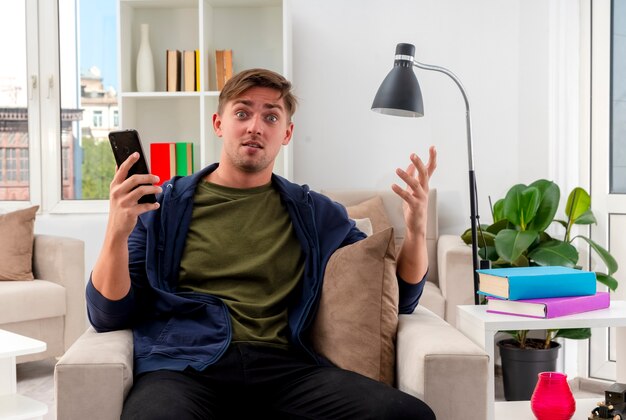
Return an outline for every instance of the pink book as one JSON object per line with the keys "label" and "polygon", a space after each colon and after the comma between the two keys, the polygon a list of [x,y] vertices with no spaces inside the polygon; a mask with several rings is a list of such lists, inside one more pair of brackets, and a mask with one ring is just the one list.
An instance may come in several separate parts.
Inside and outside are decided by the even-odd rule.
{"label": "pink book", "polygon": [[527,299],[511,301],[491,296],[487,296],[487,312],[507,314],[538,318],[552,318],[595,310],[600,309],[608,308],[610,304],[610,297],[608,292],[597,292],[593,295],[579,296]]}

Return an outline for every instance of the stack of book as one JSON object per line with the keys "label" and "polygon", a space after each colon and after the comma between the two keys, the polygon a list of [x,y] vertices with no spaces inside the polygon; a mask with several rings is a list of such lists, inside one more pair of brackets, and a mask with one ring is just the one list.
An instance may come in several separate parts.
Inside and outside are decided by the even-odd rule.
{"label": "stack of book", "polygon": [[487,299],[487,312],[501,313],[538,318],[551,318],[590,311],[609,307],[610,301],[609,292],[596,292],[596,276],[594,272],[579,270],[567,267],[551,266],[535,266],[529,267],[497,268],[493,269],[477,270],[479,274],[479,294],[485,295]]}
{"label": "stack of book", "polygon": [[200,91],[200,67],[199,50],[185,50],[181,52],[180,50],[166,50],[166,91],[170,92],[185,91]]}
{"label": "stack of book", "polygon": [[150,143],[150,169],[152,174],[159,176],[160,180],[157,186],[177,175],[182,176],[191,175],[194,171],[193,143],[187,142],[176,142],[160,143]]}
{"label": "stack of book", "polygon": [[[166,52],[166,85],[165,87],[167,92],[177,92],[181,91],[186,92],[200,91],[200,53],[198,49],[194,50],[186,50],[168,49]],[[221,91],[226,83],[233,75],[233,50],[215,50],[215,68],[216,86],[217,90]]]}

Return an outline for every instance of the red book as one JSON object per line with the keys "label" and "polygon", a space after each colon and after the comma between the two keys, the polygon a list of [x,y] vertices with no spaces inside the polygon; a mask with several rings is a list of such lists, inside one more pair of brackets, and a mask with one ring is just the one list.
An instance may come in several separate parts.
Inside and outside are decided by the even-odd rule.
{"label": "red book", "polygon": [[487,296],[487,312],[508,314],[522,316],[538,318],[552,318],[607,308],[610,306],[610,297],[608,292],[596,292],[595,294],[583,296],[561,297],[529,299],[523,299],[514,301],[502,299],[492,296]]}
{"label": "red book", "polygon": [[152,174],[159,176],[160,180],[156,185],[160,185],[171,178],[176,174],[176,143],[150,143],[150,166]]}

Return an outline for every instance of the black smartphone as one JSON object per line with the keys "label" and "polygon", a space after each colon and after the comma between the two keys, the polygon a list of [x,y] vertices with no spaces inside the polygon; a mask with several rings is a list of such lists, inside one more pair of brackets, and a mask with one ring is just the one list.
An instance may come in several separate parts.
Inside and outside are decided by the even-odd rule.
{"label": "black smartphone", "polygon": [[[127,178],[135,174],[150,174],[139,136],[138,132],[133,129],[126,129],[128,130],[113,131],[109,133],[109,140],[118,168],[129,156],[135,152],[139,152],[139,159],[129,170]],[[141,197],[138,201],[140,203],[156,203],[156,197],[153,193]]]}

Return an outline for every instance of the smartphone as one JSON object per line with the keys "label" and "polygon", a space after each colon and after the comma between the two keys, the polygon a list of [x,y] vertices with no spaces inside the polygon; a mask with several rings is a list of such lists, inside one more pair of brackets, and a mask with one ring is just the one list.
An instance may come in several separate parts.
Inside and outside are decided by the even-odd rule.
{"label": "smartphone", "polygon": [[[139,159],[130,169],[128,173],[127,178],[135,174],[150,174],[138,133],[135,129],[126,129],[128,130],[113,131],[109,133],[109,140],[118,168],[129,156],[135,152],[139,152]],[[138,201],[140,203],[156,203],[156,197],[153,193],[141,197]]]}

